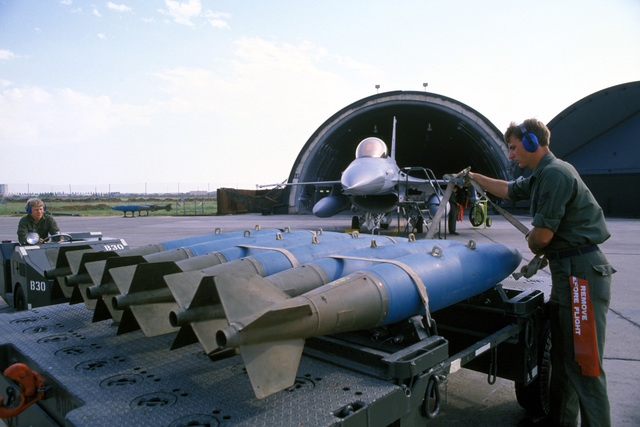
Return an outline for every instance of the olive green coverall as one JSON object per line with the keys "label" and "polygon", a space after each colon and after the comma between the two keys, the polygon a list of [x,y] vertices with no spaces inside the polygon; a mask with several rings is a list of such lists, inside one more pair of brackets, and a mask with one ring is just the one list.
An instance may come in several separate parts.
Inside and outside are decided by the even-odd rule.
{"label": "olive green coverall", "polygon": [[[514,201],[531,199],[530,213],[533,217],[532,226],[548,228],[554,232],[553,240],[543,250],[548,260],[552,276],[552,289],[550,301],[552,346],[551,353],[552,364],[551,387],[551,420],[555,425],[577,426],[579,412],[584,426],[611,426],[610,409],[603,360],[607,312],[609,307],[611,292],[611,276],[615,271],[597,246],[610,237],[602,210],[574,167],[548,153],[540,162],[531,176],[509,183],[509,198]],[[586,280],[593,310],[597,353],[596,365],[599,369],[599,376],[583,376],[583,368],[575,361],[574,346],[574,322],[572,302],[572,288],[570,276]]]}

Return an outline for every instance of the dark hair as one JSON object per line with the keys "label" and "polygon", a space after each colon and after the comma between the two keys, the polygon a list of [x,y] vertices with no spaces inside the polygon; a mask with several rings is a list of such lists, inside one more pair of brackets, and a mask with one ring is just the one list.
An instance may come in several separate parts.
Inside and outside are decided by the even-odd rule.
{"label": "dark hair", "polygon": [[[536,119],[526,119],[523,123],[527,131],[535,134],[538,140],[539,146],[549,146],[550,142],[550,132],[546,125]],[[510,137],[513,136],[522,141],[523,133],[516,122],[512,122],[504,134],[505,142],[508,144]]]}

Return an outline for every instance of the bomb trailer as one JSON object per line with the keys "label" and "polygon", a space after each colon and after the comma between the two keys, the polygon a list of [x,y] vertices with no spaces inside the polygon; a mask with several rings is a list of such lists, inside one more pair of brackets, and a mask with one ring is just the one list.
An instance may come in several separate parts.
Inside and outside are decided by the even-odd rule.
{"label": "bomb trailer", "polygon": [[515,381],[516,399],[533,417],[549,412],[550,342],[545,297],[550,287],[549,281],[530,279],[523,283],[507,279],[487,292],[434,313],[432,326],[426,329],[420,317],[376,329],[308,339],[293,387],[263,399],[255,399],[240,355],[213,361],[196,344],[169,351],[173,337],[161,336],[146,339],[139,331],[117,335],[113,321],[92,322],[93,313],[81,305],[55,304],[66,299],[57,281],[46,276],[60,276],[68,266],[49,264],[49,260],[66,258],[53,256],[53,252],[73,250],[104,251],[125,249],[126,242],[88,234],[73,236],[73,242],[28,247],[2,243],[4,297],[12,307],[29,310],[0,314],[0,370],[0,386],[5,392],[0,415],[9,426],[32,425],[279,425],[410,426],[425,425],[440,412],[447,377],[462,367],[485,373],[490,384],[499,377]]}

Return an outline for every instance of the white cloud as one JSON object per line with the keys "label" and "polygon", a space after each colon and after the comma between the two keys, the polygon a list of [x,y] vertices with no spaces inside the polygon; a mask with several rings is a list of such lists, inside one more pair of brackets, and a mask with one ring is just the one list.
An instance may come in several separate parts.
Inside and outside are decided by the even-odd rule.
{"label": "white cloud", "polygon": [[18,56],[13,53],[12,51],[8,50],[1,50],[0,48],[0,60],[9,60],[17,58]]}
{"label": "white cloud", "polygon": [[132,8],[124,4],[116,4],[111,1],[107,3],[108,10],[109,9],[119,12],[129,12],[133,9]]}
{"label": "white cloud", "polygon": [[200,0],[188,0],[187,2],[183,2],[171,0],[164,0],[168,10],[161,10],[160,12],[173,18],[176,23],[193,27],[194,24],[191,19],[199,16],[202,8]]}
{"label": "white cloud", "polygon": [[72,0],[61,0],[60,3],[60,4],[69,6],[70,5],[72,4]]}
{"label": "white cloud", "polygon": [[70,144],[86,142],[114,127],[128,123],[147,123],[145,109],[125,104],[113,104],[108,96],[93,97],[67,88],[51,91],[47,91],[38,87],[8,87],[0,93],[0,111],[4,111],[0,118],[0,138],[1,144],[44,147],[49,146],[59,147]]}
{"label": "white cloud", "polygon": [[[219,63],[212,69],[182,67],[167,70],[156,76],[162,79],[161,91],[166,95],[156,101],[157,111],[162,111],[179,123],[193,120],[192,129],[202,135],[199,141],[183,139],[184,150],[199,150],[200,156],[209,160],[208,170],[216,171],[214,176],[237,176],[237,165],[256,165],[242,172],[242,179],[254,183],[275,182],[286,178],[295,157],[309,137],[321,123],[345,105],[345,100],[357,100],[363,96],[362,90],[352,85],[353,81],[375,81],[382,73],[376,69],[346,58],[329,55],[325,49],[306,42],[295,45],[275,43],[256,38],[244,38],[236,42],[233,59]],[[264,151],[256,147],[271,147]]]}
{"label": "white cloud", "polygon": [[210,70],[179,67],[155,75],[167,83],[159,89],[168,96],[167,100],[159,101],[155,101],[162,109],[176,113],[188,113],[212,111],[221,111],[223,108],[220,101],[222,93],[226,94],[227,92],[224,87],[226,84]]}
{"label": "white cloud", "polygon": [[102,15],[95,7],[92,12],[93,15],[98,17],[102,17]]}
{"label": "white cloud", "polygon": [[245,117],[253,115],[264,116],[264,109],[270,110],[269,105],[277,100],[278,105],[287,105],[298,114],[305,110],[316,111],[319,104],[331,98],[330,94],[350,91],[344,74],[356,73],[362,80],[373,81],[382,74],[376,68],[359,63],[351,59],[328,55],[326,50],[306,42],[295,45],[275,43],[256,38],[244,38],[237,41],[233,59],[223,63],[214,69],[180,67],[168,70],[156,75],[166,83],[160,90],[169,97],[159,102],[165,108],[178,112],[194,112],[213,111]]}
{"label": "white cloud", "polygon": [[[152,175],[159,165],[183,176],[180,180],[203,181],[240,180],[243,186],[285,179],[300,149],[321,123],[345,105],[345,100],[358,100],[363,94],[350,81],[374,81],[380,71],[346,58],[333,56],[324,49],[310,43],[289,44],[275,43],[256,38],[237,40],[232,58],[218,61],[211,68],[175,67],[156,75],[156,98],[132,103],[114,103],[110,96],[93,96],[70,89],[47,90],[40,87],[17,86],[0,82],[0,116],[0,148],[12,148],[22,156],[34,147],[53,149],[65,158],[77,158],[81,153],[95,156],[95,167],[108,168],[109,162],[117,162],[130,173],[127,179],[137,181],[168,179],[162,175]],[[56,179],[76,182],[77,178],[60,176]],[[248,167],[238,174],[241,164]],[[270,147],[266,151],[257,147]]]}
{"label": "white cloud", "polygon": [[232,16],[230,14],[222,12],[214,12],[208,9],[205,13],[205,17],[207,20],[213,27],[218,28],[229,29],[230,27],[226,21]]}
{"label": "white cloud", "polygon": [[107,38],[105,34],[101,33],[98,33],[97,36],[99,39],[104,40]]}
{"label": "white cloud", "polygon": [[167,10],[161,9],[158,12],[173,19],[174,22],[191,27],[195,27],[197,22],[202,22],[202,18],[210,25],[216,28],[225,29],[230,29],[228,22],[232,14],[221,12],[215,12],[211,10],[202,11],[202,7],[201,0],[191,0],[185,1],[169,0],[165,0]]}

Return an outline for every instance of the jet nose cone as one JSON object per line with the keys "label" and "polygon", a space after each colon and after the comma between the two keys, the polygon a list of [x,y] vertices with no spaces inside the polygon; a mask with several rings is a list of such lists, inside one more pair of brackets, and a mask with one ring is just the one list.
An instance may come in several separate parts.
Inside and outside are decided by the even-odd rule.
{"label": "jet nose cone", "polygon": [[343,187],[348,194],[359,195],[363,195],[374,194],[380,191],[384,188],[385,180],[385,174],[377,168],[359,163],[357,164],[352,164],[344,171],[341,179],[341,183]]}

